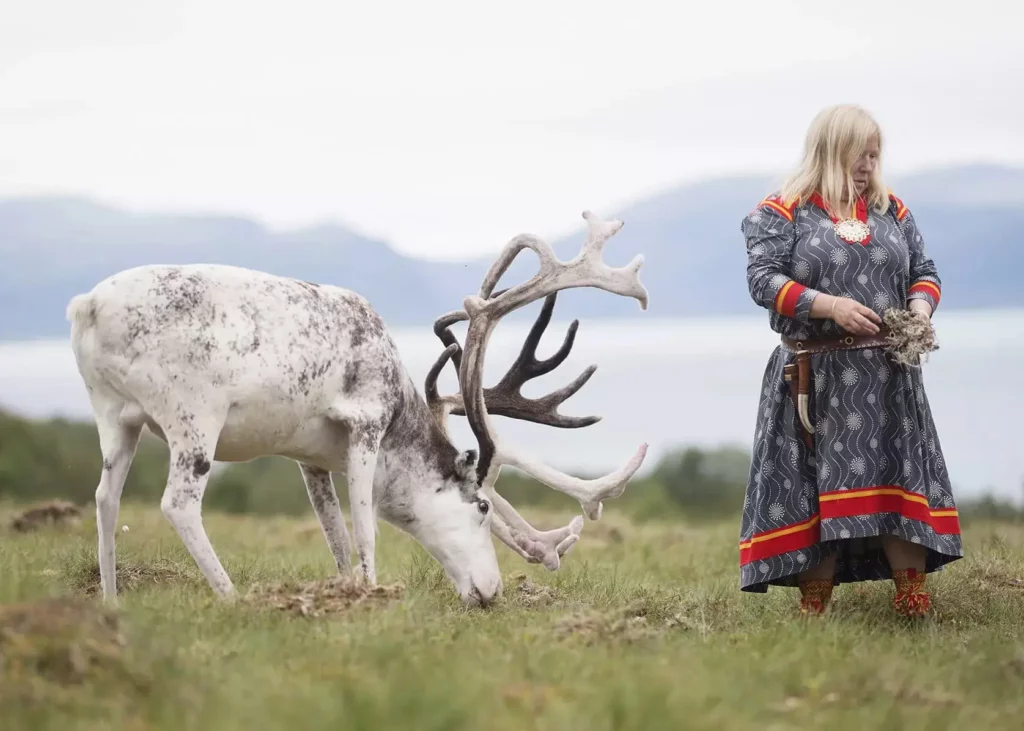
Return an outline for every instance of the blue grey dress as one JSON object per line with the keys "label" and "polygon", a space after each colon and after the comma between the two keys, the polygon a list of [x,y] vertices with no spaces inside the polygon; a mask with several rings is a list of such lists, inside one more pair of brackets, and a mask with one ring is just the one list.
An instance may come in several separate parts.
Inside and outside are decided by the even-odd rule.
{"label": "blue grey dress", "polygon": [[[933,571],[963,555],[957,511],[943,455],[925,391],[921,368],[898,364],[882,348],[812,355],[811,419],[816,431],[812,450],[802,442],[783,369],[794,356],[780,345],[772,354],[764,372],[740,533],[741,590],[766,593],[769,585],[796,586],[799,573],[837,552],[836,584],[892,577],[878,537],[892,534],[928,548],[927,571]],[[862,243],[849,243],[838,237],[819,199],[788,207],[776,196],[769,196],[741,221],[748,255],[747,279],[752,300],[768,310],[772,330],[795,339],[833,338],[846,332],[832,320],[810,319],[810,305],[816,293],[850,297],[880,314],[890,308],[904,308],[912,298],[924,298],[936,309],[941,297],[941,283],[910,211],[893,195],[886,213],[860,208],[859,217],[869,223],[870,239]]]}

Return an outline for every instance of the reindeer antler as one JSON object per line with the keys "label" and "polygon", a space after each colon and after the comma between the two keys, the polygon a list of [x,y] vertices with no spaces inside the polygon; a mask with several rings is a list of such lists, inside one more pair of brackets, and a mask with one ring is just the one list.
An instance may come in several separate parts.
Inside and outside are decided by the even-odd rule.
{"label": "reindeer antler", "polygon": [[[488,415],[500,415],[562,428],[577,428],[596,423],[600,417],[574,417],[558,414],[558,407],[581,388],[597,369],[592,364],[565,387],[534,400],[522,396],[521,387],[529,380],[552,371],[566,359],[574,343],[579,321],[573,321],[558,352],[543,361],[536,358],[536,348],[549,323],[558,291],[576,287],[593,287],[637,299],[642,309],[647,308],[648,294],[638,278],[643,256],[637,256],[626,267],[610,268],[600,258],[605,244],[623,225],[620,220],[605,222],[585,211],[589,235],[580,254],[569,262],[561,262],[546,243],[533,235],[519,235],[510,241],[486,275],[479,294],[464,299],[465,310],[446,313],[435,322],[434,331],[446,347],[427,374],[425,388],[428,404],[441,429],[447,433],[447,416],[452,413],[466,415],[481,448],[476,471],[479,486],[490,496],[496,510],[492,530],[500,539],[530,562],[542,562],[551,570],[557,569],[560,559],[578,539],[584,523],[579,516],[563,528],[545,532],[536,531],[494,488],[502,464],[516,467],[553,488],[577,498],[591,519],[600,519],[604,500],[617,497],[642,463],[648,446],[644,443],[621,469],[594,480],[581,480],[554,469],[498,442],[491,428]],[[501,317],[542,297],[545,303],[511,368],[493,389],[484,389],[482,383],[484,353],[489,337]],[[521,250],[528,248],[536,252],[540,260],[540,271],[526,283],[495,292],[493,288]],[[437,378],[450,359],[455,364],[461,392],[443,397],[437,391]],[[450,329],[456,322],[469,320],[465,352]]]}
{"label": "reindeer antler", "polygon": [[[588,237],[580,253],[568,262],[561,262],[547,243],[533,235],[518,235],[508,243],[485,277],[479,295],[466,297],[464,306],[469,322],[464,349],[458,365],[464,411],[481,450],[476,471],[480,485],[493,485],[502,464],[516,467],[555,489],[575,497],[592,520],[600,519],[604,500],[619,496],[644,459],[647,445],[642,444],[632,458],[617,471],[593,480],[583,480],[558,471],[500,443],[490,424],[486,394],[482,384],[484,358],[487,344],[497,322],[507,314],[532,302],[568,288],[592,287],[637,299],[642,309],[647,308],[648,294],[638,276],[644,258],[638,255],[626,266],[612,269],[602,261],[601,254],[608,239],[623,227],[620,220],[605,222],[587,211],[582,215],[588,224]],[[540,260],[540,269],[536,275],[526,282],[492,294],[497,283],[519,253],[526,248],[533,250]],[[524,400],[526,413],[538,421],[543,410],[539,400]],[[582,386],[587,376],[575,388]]]}
{"label": "reindeer antler", "polygon": [[[557,413],[558,406],[580,388],[593,373],[597,366],[588,368],[568,386],[539,399],[527,399],[519,393],[525,382],[551,371],[563,362],[571,350],[579,323],[574,320],[562,345],[554,355],[542,361],[536,359],[536,349],[551,317],[557,294],[553,293],[546,298],[541,312],[530,331],[515,362],[495,388],[484,390],[489,413],[565,428],[583,427],[596,422],[601,417],[568,417]],[[583,526],[582,518],[578,516],[565,527],[549,531],[539,531],[524,519],[493,487],[498,475],[496,470],[492,481],[482,487],[494,503],[497,520],[492,521],[492,530],[503,542],[531,563],[542,563],[550,570],[557,570],[562,557],[578,539]],[[447,434],[447,416],[452,413],[465,415],[461,392],[441,397],[437,388],[437,378],[450,359],[455,364],[457,373],[463,350],[449,327],[469,317],[463,312],[453,312],[442,316],[435,321],[434,332],[447,347],[428,371],[425,382],[425,393],[429,408],[443,431]]]}

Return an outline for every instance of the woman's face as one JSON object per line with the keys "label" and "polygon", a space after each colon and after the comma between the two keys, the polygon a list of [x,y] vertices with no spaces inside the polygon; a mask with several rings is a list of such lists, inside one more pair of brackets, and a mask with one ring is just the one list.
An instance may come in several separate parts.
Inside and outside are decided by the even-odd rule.
{"label": "woman's face", "polygon": [[858,196],[863,195],[868,188],[870,181],[875,169],[880,152],[880,146],[877,136],[872,136],[869,140],[866,148],[864,152],[855,162],[852,169],[852,175],[855,186],[855,191]]}

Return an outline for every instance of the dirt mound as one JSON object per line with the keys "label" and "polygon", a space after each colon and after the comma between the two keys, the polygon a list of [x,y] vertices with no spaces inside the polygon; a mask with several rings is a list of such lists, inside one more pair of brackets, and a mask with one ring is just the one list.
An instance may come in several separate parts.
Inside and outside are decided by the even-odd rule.
{"label": "dirt mound", "polygon": [[527,606],[546,606],[555,601],[558,593],[551,587],[534,583],[525,573],[517,573],[510,577],[510,584],[514,584],[511,594],[516,601]]}
{"label": "dirt mound", "polygon": [[0,696],[36,690],[40,682],[62,685],[80,684],[97,671],[123,670],[122,651],[124,644],[118,616],[114,611],[94,602],[68,597],[55,598],[0,607],[0,676],[5,679],[0,685]]}
{"label": "dirt mound", "polygon": [[30,508],[13,519],[11,523],[11,529],[16,532],[28,532],[36,530],[44,526],[52,526],[69,527],[77,525],[81,519],[81,509],[75,504],[62,500],[53,500]]}
{"label": "dirt mound", "polygon": [[372,587],[359,577],[336,576],[329,579],[304,583],[288,582],[272,585],[256,585],[245,595],[245,601],[258,607],[275,609],[308,617],[317,617],[329,614],[338,614],[359,606],[373,607],[386,605],[402,598],[405,590],[402,584],[379,585]]}
{"label": "dirt mound", "polygon": [[601,641],[614,641],[635,642],[650,639],[658,635],[658,629],[650,624],[644,614],[633,608],[604,612],[589,611],[568,615],[560,619],[554,627],[554,634],[558,639],[577,638],[584,640],[588,645]]}

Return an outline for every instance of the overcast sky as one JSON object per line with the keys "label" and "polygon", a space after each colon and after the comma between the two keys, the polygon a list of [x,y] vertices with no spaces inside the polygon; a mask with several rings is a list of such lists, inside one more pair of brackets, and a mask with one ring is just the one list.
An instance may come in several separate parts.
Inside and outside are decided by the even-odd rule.
{"label": "overcast sky", "polygon": [[807,124],[821,106],[842,100],[865,104],[877,115],[887,133],[889,172],[974,160],[1024,164],[1024,57],[1019,39],[1024,17],[1021,2],[975,0],[969,4],[911,0],[729,2],[525,0],[500,4],[474,0],[255,3],[251,0],[90,0],[7,0],[0,30],[0,196],[50,193],[83,194],[135,210],[214,211],[250,215],[277,229],[334,220],[424,257],[450,257],[492,251],[522,229],[552,236],[577,227],[584,207],[608,215],[624,204],[677,183],[737,172],[777,172],[796,161]]}

